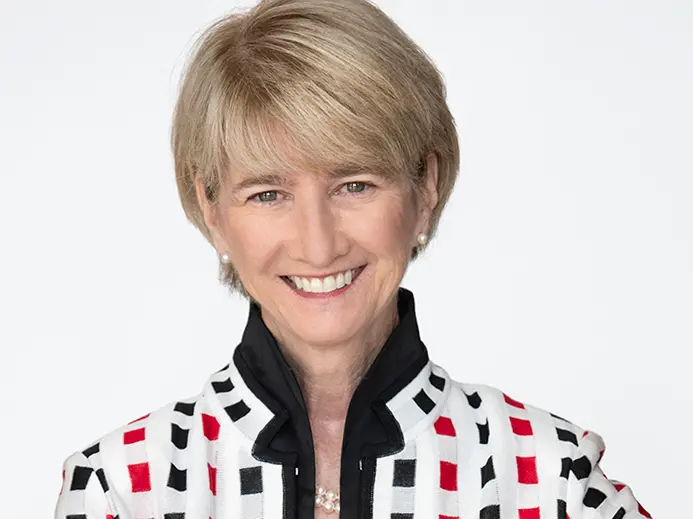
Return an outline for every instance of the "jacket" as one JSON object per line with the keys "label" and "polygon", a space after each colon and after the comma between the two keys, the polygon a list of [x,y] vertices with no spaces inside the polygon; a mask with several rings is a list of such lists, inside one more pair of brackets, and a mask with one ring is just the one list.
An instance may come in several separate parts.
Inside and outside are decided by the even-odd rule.
{"label": "jacket", "polygon": [[[495,519],[574,519],[587,518],[630,519],[651,517],[624,483],[608,479],[599,466],[605,447],[601,437],[556,415],[521,402],[490,386],[457,382],[430,359],[419,335],[412,292],[400,287],[398,294],[399,321],[353,395],[346,418],[341,462],[340,517],[348,519],[443,519],[462,518]],[[315,503],[315,474],[312,435],[301,391],[272,334],[263,323],[258,305],[251,301],[246,327],[230,363],[211,375],[198,395],[172,402],[109,433],[66,459],[63,468],[63,483],[55,509],[55,519],[313,519]]]}

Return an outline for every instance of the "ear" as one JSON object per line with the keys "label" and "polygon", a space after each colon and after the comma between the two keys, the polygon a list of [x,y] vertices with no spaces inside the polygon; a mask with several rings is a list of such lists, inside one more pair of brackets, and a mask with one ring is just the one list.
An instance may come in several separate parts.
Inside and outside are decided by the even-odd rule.
{"label": "ear", "polygon": [[426,169],[424,182],[422,188],[422,198],[420,202],[420,217],[419,228],[421,232],[428,232],[429,221],[430,217],[438,202],[438,162],[436,153],[430,153],[426,158]]}
{"label": "ear", "polygon": [[229,252],[227,244],[223,236],[223,233],[219,221],[218,206],[210,202],[207,198],[204,182],[198,174],[195,179],[195,189],[197,200],[214,246],[218,253]]}

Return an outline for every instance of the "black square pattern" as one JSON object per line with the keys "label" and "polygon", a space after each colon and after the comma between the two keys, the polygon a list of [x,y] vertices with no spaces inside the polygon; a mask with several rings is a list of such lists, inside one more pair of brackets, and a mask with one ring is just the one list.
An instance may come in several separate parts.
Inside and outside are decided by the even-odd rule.
{"label": "black square pattern", "polygon": [[492,480],[496,477],[493,464],[493,458],[490,456],[487,462],[481,469],[481,487],[483,488],[488,482]]}
{"label": "black square pattern", "polygon": [[225,409],[230,418],[235,422],[239,420],[250,412],[250,408],[247,406],[243,400],[241,400],[234,404],[227,406]]}
{"label": "black square pattern", "polygon": [[258,494],[263,492],[262,468],[259,466],[256,467],[240,468],[240,478],[241,494],[243,495]]}
{"label": "black square pattern", "polygon": [[587,507],[597,509],[606,498],[606,495],[602,492],[594,488],[589,487],[585,495],[583,500],[583,504]]}
{"label": "black square pattern", "polygon": [[578,446],[578,441],[577,436],[572,432],[564,429],[556,428],[557,434],[559,440],[572,443],[576,446]]}
{"label": "black square pattern", "polygon": [[188,443],[189,430],[181,428],[180,426],[175,423],[171,423],[171,441],[178,449],[182,450],[187,447]]}
{"label": "black square pattern", "polygon": [[479,433],[479,443],[482,444],[488,444],[489,438],[489,429],[488,420],[483,424],[476,423]]}
{"label": "black square pattern", "polygon": [[501,519],[500,512],[500,505],[491,505],[485,507],[481,510],[479,515],[479,519]]}
{"label": "black square pattern", "polygon": [[441,391],[443,391],[445,386],[445,379],[432,373],[430,374],[429,381],[432,386]]}
{"label": "black square pattern", "polygon": [[424,411],[426,414],[430,413],[435,406],[434,401],[427,395],[423,389],[414,397],[414,400],[420,409]]}
{"label": "black square pattern", "polygon": [[183,470],[178,469],[172,462],[170,465],[169,479],[168,480],[167,486],[178,491],[185,491],[187,488],[187,470],[183,469]]}
{"label": "black square pattern", "polygon": [[578,480],[580,480],[588,477],[592,470],[592,466],[590,460],[585,456],[580,457],[572,462],[572,470]]}
{"label": "black square pattern", "polygon": [[96,470],[96,474],[99,481],[104,492],[108,492],[109,490],[109,486],[105,476],[104,469],[100,468]]}
{"label": "black square pattern", "polygon": [[76,466],[74,468],[72,480],[70,488],[71,491],[80,490],[86,489],[89,479],[93,471],[92,467]]}
{"label": "black square pattern", "polygon": [[571,458],[565,457],[567,458],[562,458],[561,463],[561,470],[560,477],[567,479],[568,479],[572,464],[572,462]]}
{"label": "black square pattern", "polygon": [[193,403],[177,402],[174,408],[174,411],[179,412],[187,416],[193,416],[194,412],[195,405],[194,401]]}
{"label": "black square pattern", "polygon": [[480,407],[481,403],[481,399],[477,392],[472,393],[474,394],[468,395],[465,393],[466,399],[467,397],[468,402],[472,408],[477,409]]}
{"label": "black square pattern", "polygon": [[393,486],[400,487],[414,487],[415,483],[416,459],[396,459],[394,462]]}
{"label": "black square pattern", "polygon": [[99,452],[100,450],[100,443],[96,443],[83,451],[83,454],[88,458],[93,455]]}
{"label": "black square pattern", "polygon": [[225,393],[229,392],[233,390],[234,386],[229,377],[222,381],[212,381],[212,387],[216,393]]}

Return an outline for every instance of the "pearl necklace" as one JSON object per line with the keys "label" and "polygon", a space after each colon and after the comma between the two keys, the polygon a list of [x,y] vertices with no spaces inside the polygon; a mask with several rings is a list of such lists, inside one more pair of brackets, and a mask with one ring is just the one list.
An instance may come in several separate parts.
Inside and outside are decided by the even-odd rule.
{"label": "pearl necklace", "polygon": [[339,493],[335,491],[326,489],[322,487],[316,487],[315,496],[315,502],[316,508],[323,508],[328,514],[333,512],[340,513],[340,508]]}

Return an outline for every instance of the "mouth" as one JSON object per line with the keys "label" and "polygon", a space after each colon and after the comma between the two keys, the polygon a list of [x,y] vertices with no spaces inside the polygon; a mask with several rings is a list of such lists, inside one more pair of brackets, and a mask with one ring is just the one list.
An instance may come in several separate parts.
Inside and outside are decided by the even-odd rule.
{"label": "mouth", "polygon": [[285,276],[281,276],[282,280],[292,289],[296,292],[305,296],[309,295],[315,297],[337,295],[345,291],[356,281],[367,265],[363,265],[359,267],[335,273],[327,276],[321,277]]}

